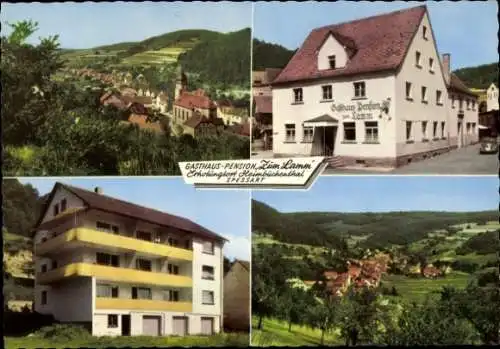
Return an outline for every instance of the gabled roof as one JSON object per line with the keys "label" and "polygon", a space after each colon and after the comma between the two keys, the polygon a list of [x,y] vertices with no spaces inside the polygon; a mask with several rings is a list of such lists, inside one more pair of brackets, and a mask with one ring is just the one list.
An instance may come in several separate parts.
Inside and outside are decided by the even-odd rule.
{"label": "gabled roof", "polygon": [[304,123],[325,122],[337,122],[339,121],[335,118],[327,114],[323,114],[323,115],[317,117],[304,121]]}
{"label": "gabled roof", "polygon": [[250,262],[246,261],[244,261],[236,259],[234,264],[239,263],[243,268],[249,272],[250,270]]}
{"label": "gabled roof", "polygon": [[68,191],[83,201],[87,209],[94,209],[124,216],[131,218],[140,220],[166,227],[173,227],[199,236],[205,238],[220,241],[228,241],[225,238],[186,218],[176,216],[153,209],[134,204],[108,196],[57,182],[51,192],[45,204],[41,215],[37,224],[37,228],[43,227],[41,222],[54,196],[58,189],[62,188]]}
{"label": "gabled roof", "polygon": [[202,109],[211,109],[216,107],[215,103],[207,96],[199,90],[192,92],[184,92],[176,99],[174,103],[175,105],[189,109],[197,108]]}
{"label": "gabled roof", "polygon": [[[387,71],[396,71],[403,62],[412,40],[426,11],[426,5],[343,23],[317,28],[312,31],[299,49],[294,55],[286,66],[274,81],[272,85],[283,83],[329,77],[337,77],[357,74]],[[344,68],[331,70],[318,70],[317,58],[319,49],[329,35],[333,35],[337,40],[343,44],[352,56]]]}
{"label": "gabled roof", "polygon": [[479,95],[473,92],[462,82],[460,78],[453,73],[450,73],[450,82],[448,86],[448,89],[470,95],[470,96],[475,97],[479,97]]}

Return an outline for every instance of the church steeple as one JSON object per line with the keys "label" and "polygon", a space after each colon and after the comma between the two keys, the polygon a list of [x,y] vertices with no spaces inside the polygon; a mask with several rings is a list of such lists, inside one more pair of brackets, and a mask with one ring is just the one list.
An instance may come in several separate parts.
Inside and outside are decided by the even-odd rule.
{"label": "church steeple", "polygon": [[179,64],[177,68],[176,78],[175,85],[175,99],[176,99],[181,95],[183,91],[186,91],[187,87],[187,77],[185,73],[184,72],[183,67]]}

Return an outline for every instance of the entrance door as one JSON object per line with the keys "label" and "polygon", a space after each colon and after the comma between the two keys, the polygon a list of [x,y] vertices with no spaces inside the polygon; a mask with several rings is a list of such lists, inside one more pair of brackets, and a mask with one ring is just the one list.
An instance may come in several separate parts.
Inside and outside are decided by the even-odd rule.
{"label": "entrance door", "polygon": [[457,138],[458,146],[459,148],[463,146],[463,131],[462,122],[458,122],[457,125]]}
{"label": "entrance door", "polygon": [[129,336],[130,334],[130,323],[131,319],[130,315],[122,315],[121,318],[121,324],[122,324],[121,328],[122,336]]}
{"label": "entrance door", "polygon": [[143,335],[150,336],[160,336],[161,334],[161,317],[159,316],[143,316]]}
{"label": "entrance door", "polygon": [[324,156],[333,156],[334,151],[335,139],[335,138],[337,127],[333,126],[323,127],[324,134],[323,141],[323,152]]}
{"label": "entrance door", "polygon": [[187,317],[173,317],[173,334],[179,336],[183,336],[187,335],[188,329],[188,321]]}
{"label": "entrance door", "polygon": [[206,335],[213,335],[214,331],[214,319],[212,318],[201,317],[201,334]]}

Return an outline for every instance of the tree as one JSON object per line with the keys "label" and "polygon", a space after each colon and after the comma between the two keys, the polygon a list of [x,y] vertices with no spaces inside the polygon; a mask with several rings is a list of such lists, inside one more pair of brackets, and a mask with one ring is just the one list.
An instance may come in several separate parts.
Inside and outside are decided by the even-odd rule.
{"label": "tree", "polygon": [[321,332],[321,337],[320,341],[321,345],[324,345],[324,340],[325,334],[329,332],[335,328],[338,314],[339,301],[338,297],[332,296],[330,295],[323,299],[314,297],[310,297],[311,300],[306,313],[306,320],[310,327],[319,329]]}
{"label": "tree", "polygon": [[300,288],[296,287],[289,287],[283,291],[282,295],[278,298],[278,302],[276,305],[276,312],[279,318],[288,322],[288,331],[291,332],[292,328],[292,324],[302,324],[304,321],[304,315],[307,309],[308,305],[308,299],[310,296],[305,291]]}

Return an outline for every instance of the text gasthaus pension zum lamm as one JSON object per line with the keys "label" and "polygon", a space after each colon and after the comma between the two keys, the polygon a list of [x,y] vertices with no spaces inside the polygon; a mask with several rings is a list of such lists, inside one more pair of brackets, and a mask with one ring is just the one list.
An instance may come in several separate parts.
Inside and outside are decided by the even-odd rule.
{"label": "text gasthaus pension zum lamm", "polygon": [[190,163],[186,164],[186,176],[190,178],[195,177],[215,177],[219,182],[222,178],[226,178],[226,183],[262,183],[266,178],[275,177],[304,177],[304,172],[312,170],[312,163],[297,163],[292,158],[283,163],[278,163],[271,160],[263,159],[258,162],[236,162],[220,163],[216,162]]}

